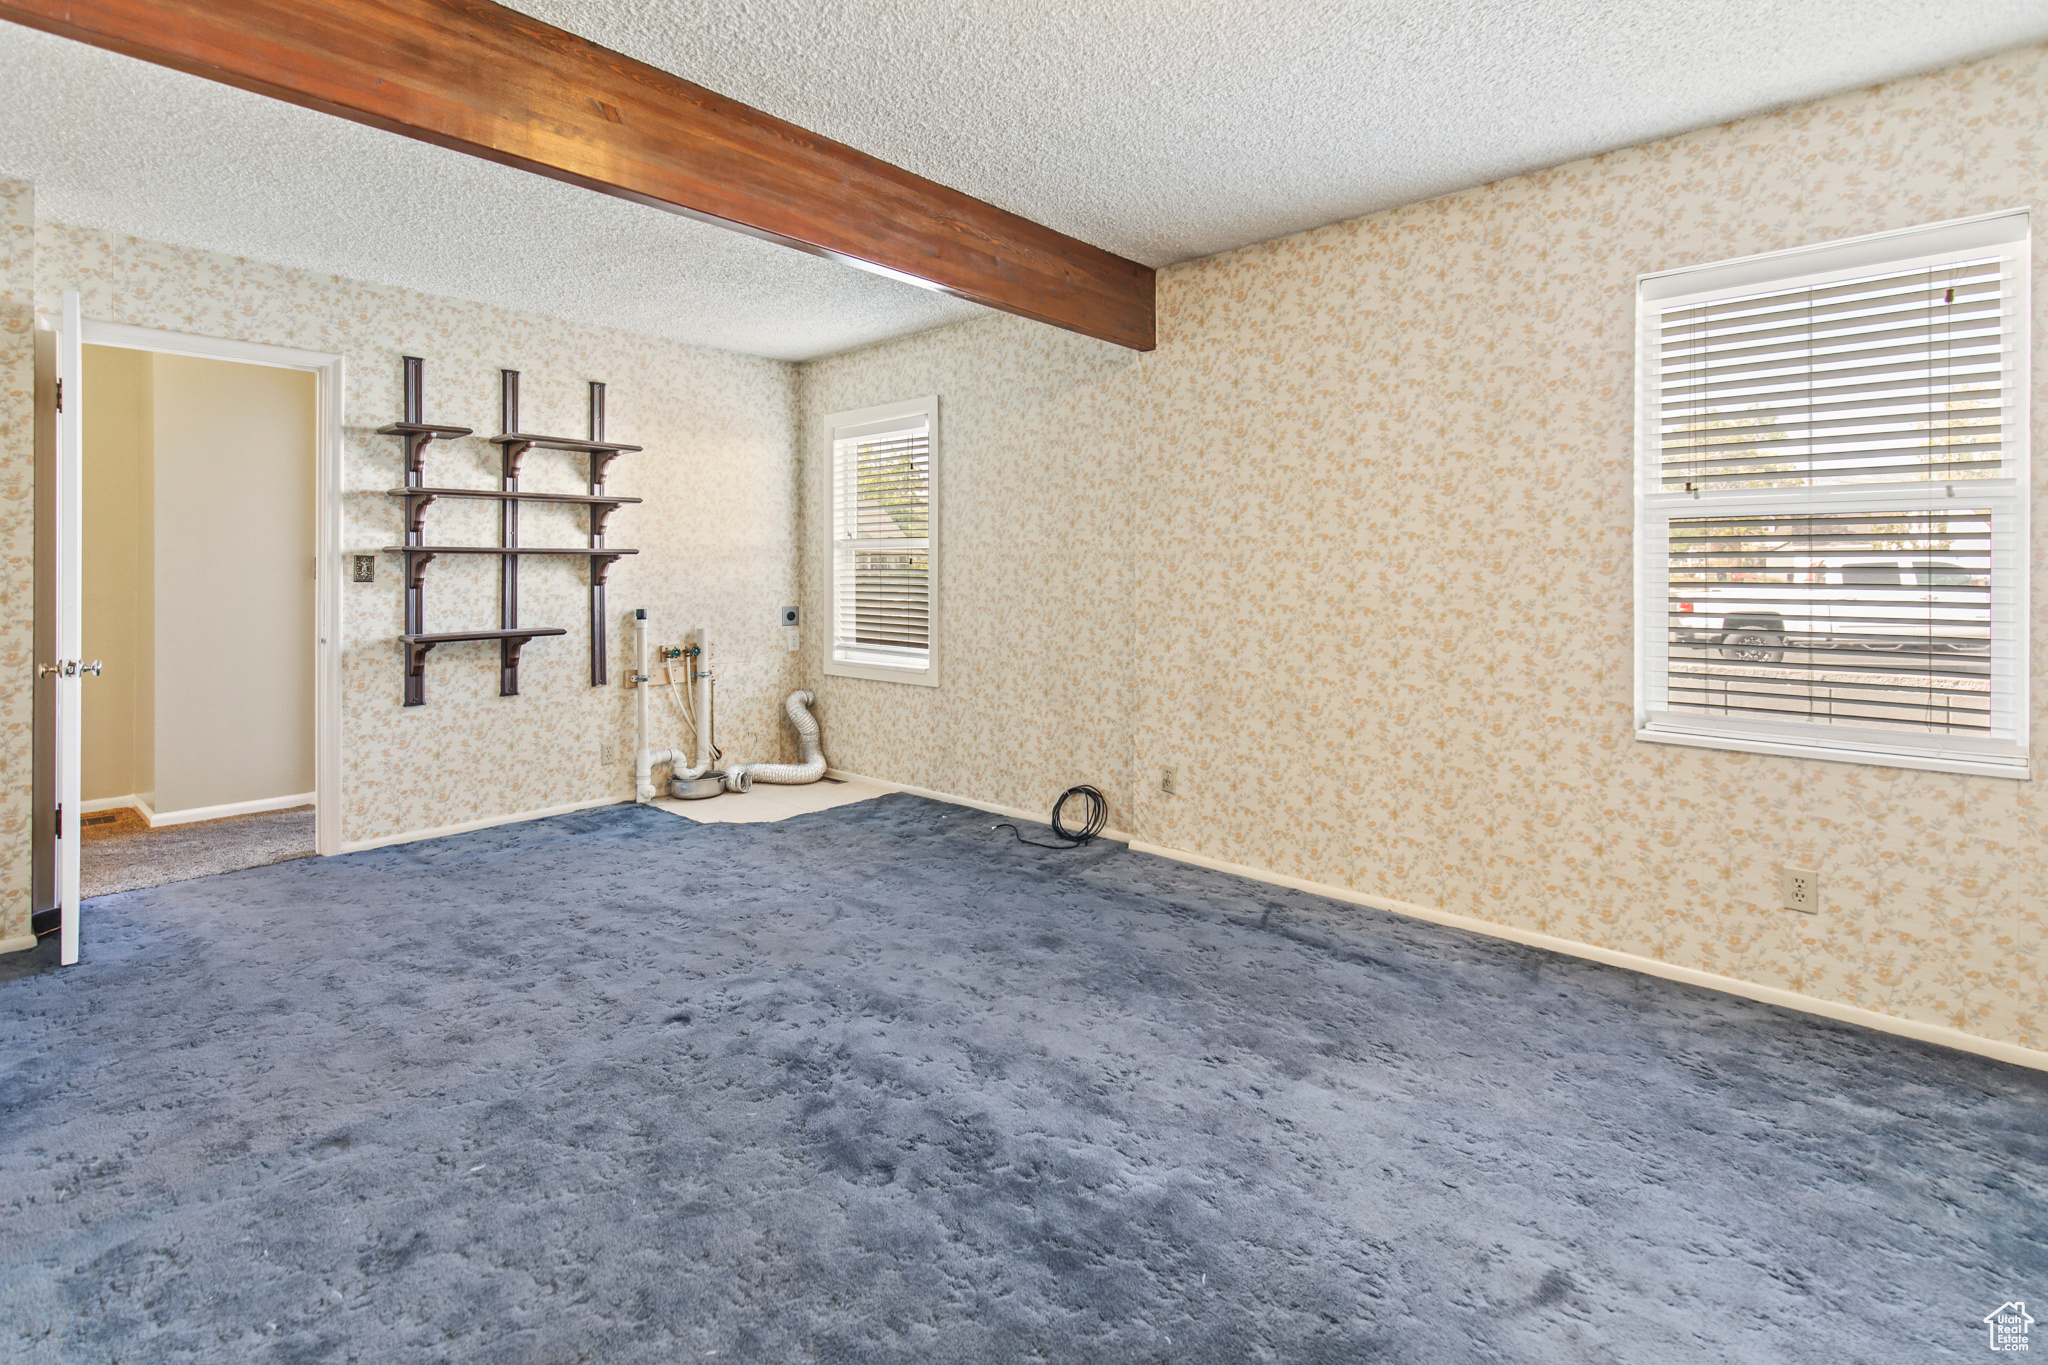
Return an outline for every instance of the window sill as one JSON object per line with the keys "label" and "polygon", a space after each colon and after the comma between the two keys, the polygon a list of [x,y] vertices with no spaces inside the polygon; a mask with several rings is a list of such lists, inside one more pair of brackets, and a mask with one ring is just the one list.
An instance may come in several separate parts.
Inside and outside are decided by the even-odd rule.
{"label": "window sill", "polygon": [[1637,728],[1635,738],[1641,742],[1809,759],[1871,767],[1886,767],[2031,781],[2030,764],[2023,759],[2003,760],[1994,757],[1956,753],[1898,753],[1777,740],[1730,734],[1711,734],[1653,728]]}
{"label": "window sill", "polygon": [[823,672],[828,676],[846,677],[931,687],[939,685],[936,666],[921,668],[883,666],[847,662],[829,658],[824,661]]}

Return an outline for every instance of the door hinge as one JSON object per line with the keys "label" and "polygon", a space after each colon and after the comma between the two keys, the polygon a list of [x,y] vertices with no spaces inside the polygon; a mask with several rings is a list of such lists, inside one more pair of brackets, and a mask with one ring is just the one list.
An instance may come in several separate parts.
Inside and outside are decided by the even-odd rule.
{"label": "door hinge", "polygon": [[56,808],[55,817],[55,828],[54,837],[62,839],[63,835],[63,808],[60,803]]}
{"label": "door hinge", "polygon": [[63,412],[63,389],[61,377],[55,381],[55,411],[59,413]]}

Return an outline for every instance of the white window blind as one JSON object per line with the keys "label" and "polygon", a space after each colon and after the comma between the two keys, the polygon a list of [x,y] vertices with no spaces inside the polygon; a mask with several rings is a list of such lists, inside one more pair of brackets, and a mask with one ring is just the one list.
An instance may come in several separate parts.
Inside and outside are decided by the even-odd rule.
{"label": "white window blind", "polygon": [[1638,402],[1638,737],[1651,740],[2023,777],[2027,774],[2026,608],[2029,234],[2027,214],[2016,212],[1654,276],[1639,281]]}
{"label": "white window blind", "polygon": [[829,540],[831,635],[827,672],[902,681],[933,682],[936,400],[926,399],[836,416],[832,421],[828,497],[831,510]]}

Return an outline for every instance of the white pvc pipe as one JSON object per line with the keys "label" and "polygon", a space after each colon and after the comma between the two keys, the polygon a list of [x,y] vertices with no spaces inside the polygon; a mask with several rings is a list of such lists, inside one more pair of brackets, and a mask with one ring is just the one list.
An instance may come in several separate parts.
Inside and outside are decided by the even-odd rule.
{"label": "white pvc pipe", "polygon": [[[635,612],[635,712],[636,720],[635,775],[636,801],[643,803],[653,799],[657,793],[651,770],[656,766],[671,765],[676,777],[689,781],[701,776],[708,766],[709,704],[709,682],[705,681],[704,708],[699,717],[698,734],[699,758],[695,769],[683,768],[689,757],[683,750],[656,750],[648,747],[649,713],[648,690],[652,681],[648,666],[645,609]],[[700,626],[699,643],[701,648],[704,632]]]}
{"label": "white pvc pipe", "polygon": [[699,652],[695,661],[694,680],[698,689],[695,721],[696,737],[696,761],[691,773],[676,775],[690,779],[701,776],[712,767],[711,751],[714,732],[713,697],[715,674],[710,665],[707,627],[701,625],[697,628],[696,641]]}

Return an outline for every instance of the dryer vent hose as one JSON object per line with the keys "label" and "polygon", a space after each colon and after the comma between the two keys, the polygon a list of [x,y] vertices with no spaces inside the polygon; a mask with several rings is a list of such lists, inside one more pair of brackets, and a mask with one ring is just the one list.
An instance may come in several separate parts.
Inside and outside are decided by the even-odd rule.
{"label": "dryer vent hose", "polygon": [[798,764],[760,764],[734,765],[727,769],[725,780],[729,790],[744,791],[753,782],[788,785],[797,785],[817,782],[823,777],[827,766],[822,752],[819,725],[808,709],[815,701],[814,693],[799,689],[789,695],[785,703],[785,712],[799,739],[802,758]]}

